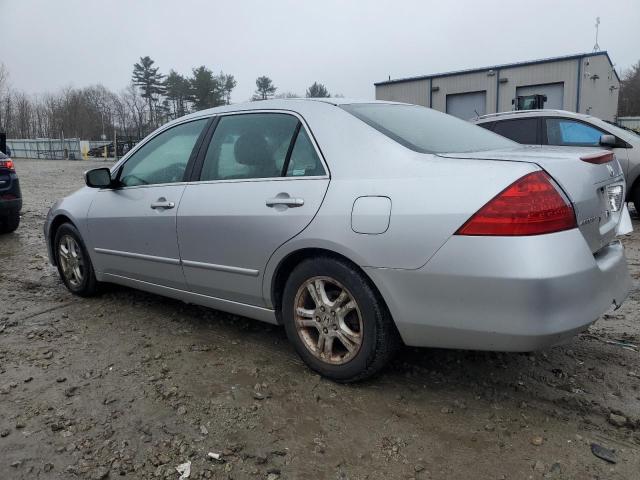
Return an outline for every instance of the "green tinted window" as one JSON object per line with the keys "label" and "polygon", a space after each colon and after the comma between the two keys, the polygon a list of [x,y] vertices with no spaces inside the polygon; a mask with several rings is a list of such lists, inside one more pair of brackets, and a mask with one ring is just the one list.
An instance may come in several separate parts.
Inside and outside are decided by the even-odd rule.
{"label": "green tinted window", "polygon": [[222,117],[217,125],[207,151],[202,170],[200,180],[215,180],[281,177],[286,156],[298,123],[298,119],[292,115],[275,113],[254,113],[230,115]]}
{"label": "green tinted window", "polygon": [[288,176],[313,176],[324,175],[325,172],[319,157],[309,137],[303,127],[299,132],[292,152],[286,174]]}
{"label": "green tinted window", "polygon": [[161,133],[146,143],[128,159],[121,170],[120,183],[124,186],[131,186],[182,182],[188,161],[194,146],[208,119],[203,119],[178,125]]}

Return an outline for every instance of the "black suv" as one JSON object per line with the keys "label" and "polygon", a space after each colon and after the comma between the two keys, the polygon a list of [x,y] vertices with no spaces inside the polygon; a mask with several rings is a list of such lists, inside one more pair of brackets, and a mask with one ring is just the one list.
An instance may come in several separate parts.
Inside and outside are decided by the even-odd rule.
{"label": "black suv", "polygon": [[18,227],[20,219],[20,212],[22,205],[22,200],[18,177],[15,170],[14,162],[6,155],[0,152],[0,233],[7,233],[15,231]]}

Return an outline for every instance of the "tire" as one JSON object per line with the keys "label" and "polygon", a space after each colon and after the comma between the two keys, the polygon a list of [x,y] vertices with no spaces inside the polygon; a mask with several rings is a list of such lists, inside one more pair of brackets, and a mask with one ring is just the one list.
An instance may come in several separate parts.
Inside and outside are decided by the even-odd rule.
{"label": "tire", "polygon": [[[70,223],[65,223],[58,228],[55,236],[54,245],[54,251],[58,271],[63,282],[69,291],[76,295],[84,297],[89,297],[95,295],[98,291],[99,283],[96,278],[92,263],[80,234],[76,228]],[[67,256],[63,255],[65,250]]]}
{"label": "tire", "polygon": [[19,212],[15,212],[1,218],[0,219],[0,233],[9,233],[14,232],[18,228],[20,221],[20,216]]}
{"label": "tire", "polygon": [[640,216],[640,183],[637,184],[632,194],[631,199],[634,204],[635,209],[638,216]]}
{"label": "tire", "polygon": [[[303,261],[293,269],[285,286],[282,303],[282,316],[287,335],[299,355],[310,368],[322,375],[337,382],[346,383],[363,380],[379,372],[390,360],[401,344],[400,338],[387,307],[371,282],[350,263],[329,257],[317,257]],[[320,297],[326,301],[315,301]]]}

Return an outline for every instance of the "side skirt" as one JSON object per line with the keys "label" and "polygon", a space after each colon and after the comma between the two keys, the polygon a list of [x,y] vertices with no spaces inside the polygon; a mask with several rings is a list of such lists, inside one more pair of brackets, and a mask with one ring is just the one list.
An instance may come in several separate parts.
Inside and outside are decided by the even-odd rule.
{"label": "side skirt", "polygon": [[186,303],[191,303],[262,321],[273,324],[278,324],[274,310],[218,298],[159,285],[152,283],[108,273],[102,273],[99,280],[117,284],[180,300]]}

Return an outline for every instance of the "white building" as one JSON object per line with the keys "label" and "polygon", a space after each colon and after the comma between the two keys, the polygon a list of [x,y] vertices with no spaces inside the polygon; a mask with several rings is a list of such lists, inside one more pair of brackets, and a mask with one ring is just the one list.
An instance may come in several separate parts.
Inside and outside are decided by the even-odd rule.
{"label": "white building", "polygon": [[391,80],[375,83],[376,99],[406,102],[433,108],[466,119],[489,113],[513,110],[516,97],[538,94],[548,97],[543,108],[560,109],[589,114],[610,121],[615,120],[617,110],[620,80],[606,51],[602,51],[524,62]]}

